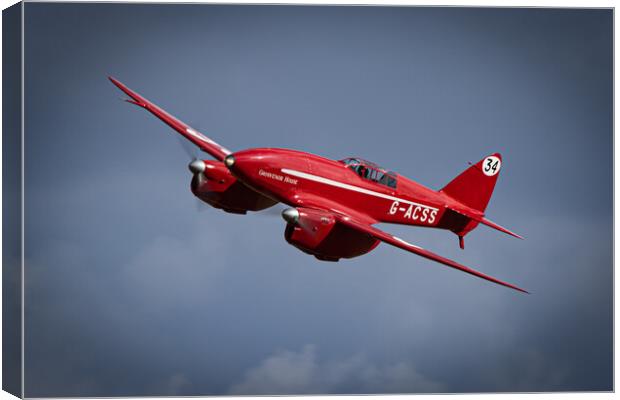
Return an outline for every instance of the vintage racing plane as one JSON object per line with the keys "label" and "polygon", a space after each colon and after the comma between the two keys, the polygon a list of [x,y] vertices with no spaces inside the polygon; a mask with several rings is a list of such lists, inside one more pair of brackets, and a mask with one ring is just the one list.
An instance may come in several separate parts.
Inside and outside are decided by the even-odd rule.
{"label": "vintage racing plane", "polygon": [[472,165],[439,191],[432,190],[403,176],[360,158],[348,158],[337,161],[295,150],[271,148],[256,148],[232,152],[171,115],[115,79],[108,78],[131,99],[125,100],[149,111],[203,151],[212,156],[215,160],[193,160],[188,166],[192,173],[191,190],[195,196],[214,207],[231,213],[244,214],[248,211],[260,211],[281,202],[291,207],[283,211],[282,215],[286,222],[285,237],[288,243],[320,260],[337,261],[341,258],[353,258],[367,253],[383,242],[486,280],[526,293],[525,290],[482,273],[436,254],[376,228],[372,225],[381,222],[447,229],[458,235],[460,248],[464,248],[464,236],[481,224],[519,238],[520,236],[485,218],[484,212],[492,194],[502,165],[502,159],[499,153],[492,154]]}

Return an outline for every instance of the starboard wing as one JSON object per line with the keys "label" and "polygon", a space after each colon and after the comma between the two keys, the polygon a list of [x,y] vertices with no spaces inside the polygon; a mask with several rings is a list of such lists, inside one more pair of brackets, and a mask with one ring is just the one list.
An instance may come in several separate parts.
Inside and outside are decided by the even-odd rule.
{"label": "starboard wing", "polygon": [[409,243],[397,237],[387,233],[370,225],[356,221],[349,217],[336,214],[336,217],[339,222],[345,225],[368,234],[375,238],[393,246],[400,248],[423,257],[462,271],[472,275],[500,285],[502,285],[524,293],[530,293],[525,290],[511,284],[502,281],[460,264],[454,261],[441,256],[415,245]]}

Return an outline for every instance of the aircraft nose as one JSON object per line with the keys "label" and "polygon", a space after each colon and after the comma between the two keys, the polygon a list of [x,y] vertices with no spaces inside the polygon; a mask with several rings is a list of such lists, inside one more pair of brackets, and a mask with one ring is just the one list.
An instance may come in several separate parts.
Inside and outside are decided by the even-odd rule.
{"label": "aircraft nose", "polygon": [[251,177],[264,165],[263,154],[253,149],[248,150],[244,150],[227,155],[222,161],[227,169],[236,177],[243,180],[252,178]]}
{"label": "aircraft nose", "polygon": [[235,163],[235,158],[231,153],[224,158],[224,163],[228,169],[232,168]]}

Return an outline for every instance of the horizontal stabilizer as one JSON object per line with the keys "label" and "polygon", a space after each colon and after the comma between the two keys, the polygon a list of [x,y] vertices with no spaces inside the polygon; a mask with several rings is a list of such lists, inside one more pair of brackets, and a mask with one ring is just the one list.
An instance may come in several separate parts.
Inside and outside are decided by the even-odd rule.
{"label": "horizontal stabilizer", "polygon": [[481,223],[497,230],[502,232],[520,239],[524,239],[525,238],[521,236],[487,219],[483,217],[481,218],[476,220]]}
{"label": "horizontal stabilizer", "polygon": [[449,209],[455,212],[479,223],[490,227],[499,231],[515,237],[521,239],[525,238],[521,236],[484,217],[484,214],[480,213],[479,211],[456,204],[452,204],[447,206]]}

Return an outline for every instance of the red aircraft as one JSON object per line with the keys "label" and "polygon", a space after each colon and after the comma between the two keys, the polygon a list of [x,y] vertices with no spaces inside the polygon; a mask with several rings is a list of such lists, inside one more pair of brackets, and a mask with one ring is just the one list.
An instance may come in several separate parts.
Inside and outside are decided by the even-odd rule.
{"label": "red aircraft", "polygon": [[403,176],[360,158],[348,158],[336,161],[305,152],[286,149],[258,148],[232,152],[174,117],[110,76],[111,82],[130,97],[127,101],[147,110],[216,160],[193,160],[188,166],[192,173],[191,190],[195,196],[214,207],[230,213],[243,214],[268,208],[280,202],[292,207],[284,210],[282,216],[286,222],[285,240],[302,251],[325,261],[337,261],[341,258],[353,258],[367,253],[383,242],[481,278],[526,293],[523,289],[489,276],[412,244],[372,226],[380,222],[446,229],[458,234],[460,247],[464,249],[464,237],[480,223],[518,238],[522,237],[485,218],[484,211],[492,194],[500,171],[502,161],[500,153],[491,154],[468,168],[439,191],[434,191]]}

